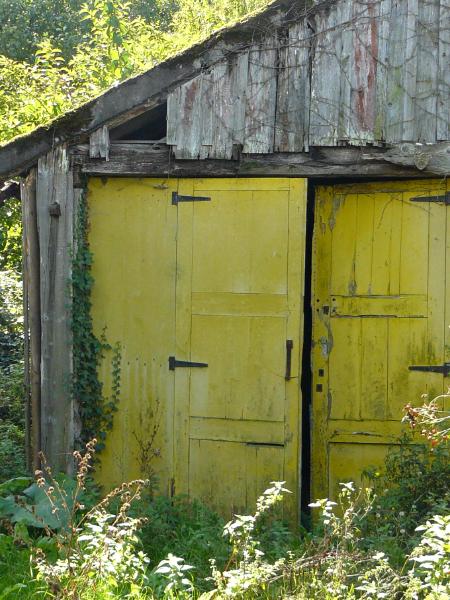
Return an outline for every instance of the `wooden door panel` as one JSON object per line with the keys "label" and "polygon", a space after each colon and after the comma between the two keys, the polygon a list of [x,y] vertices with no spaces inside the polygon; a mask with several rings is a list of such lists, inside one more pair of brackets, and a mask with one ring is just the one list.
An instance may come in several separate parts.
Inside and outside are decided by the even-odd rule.
{"label": "wooden door panel", "polygon": [[191,439],[190,443],[189,484],[189,493],[191,497],[200,498],[210,506],[222,513],[226,518],[231,518],[234,514],[244,513],[255,506],[257,498],[268,485],[270,481],[278,481],[283,479],[284,473],[284,448],[282,447],[224,441],[200,440]]}
{"label": "wooden door panel", "polygon": [[279,383],[284,380],[286,358],[285,354],[286,324],[286,317],[223,315],[192,315],[191,355],[205,360],[208,364],[208,369],[193,370],[191,374],[191,392],[190,415],[242,420],[285,421],[285,386]]}
{"label": "wooden door panel", "polygon": [[211,192],[212,201],[199,203],[194,206],[193,257],[192,288],[195,292],[215,292],[267,294],[287,294],[287,274],[286,269],[288,249],[288,204],[286,191],[274,189],[269,194],[267,190],[252,191],[245,189],[205,190],[201,192]]}
{"label": "wooden door panel", "polygon": [[336,497],[340,490],[339,483],[352,481],[357,485],[361,485],[363,481],[360,452],[364,454],[364,466],[368,471],[372,468],[376,468],[383,464],[384,459],[389,448],[389,444],[384,444],[366,443],[359,446],[359,452],[355,452],[355,444],[342,442],[338,443],[330,442],[329,447],[328,474],[328,487],[333,497]]}
{"label": "wooden door panel", "polygon": [[347,478],[351,464],[352,479],[357,478],[364,467],[377,457],[381,458],[398,433],[403,406],[408,402],[420,402],[423,393],[441,394],[445,383],[442,374],[409,370],[410,365],[441,365],[444,361],[445,299],[445,245],[447,226],[447,209],[443,203],[415,201],[417,197],[445,194],[445,186],[440,182],[421,181],[339,186],[320,188],[316,198],[316,214],[314,238],[313,295],[313,493],[319,497],[335,492],[337,480]]}

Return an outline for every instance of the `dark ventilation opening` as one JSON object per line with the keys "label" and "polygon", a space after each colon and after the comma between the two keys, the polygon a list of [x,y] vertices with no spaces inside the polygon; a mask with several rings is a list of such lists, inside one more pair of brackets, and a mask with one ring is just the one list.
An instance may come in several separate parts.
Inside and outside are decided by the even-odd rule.
{"label": "dark ventilation opening", "polygon": [[167,136],[167,103],[164,103],[138,116],[115,128],[110,131],[110,137],[111,141],[161,141]]}
{"label": "dark ventilation opening", "polygon": [[301,502],[302,522],[307,528],[310,524],[310,509],[308,505],[311,501],[311,427],[312,381],[312,308],[311,304],[312,296],[312,254],[313,246],[315,185],[308,180],[306,224],[305,266],[304,317],[304,330],[301,383],[302,399],[302,453],[301,462],[302,466],[301,473]]}

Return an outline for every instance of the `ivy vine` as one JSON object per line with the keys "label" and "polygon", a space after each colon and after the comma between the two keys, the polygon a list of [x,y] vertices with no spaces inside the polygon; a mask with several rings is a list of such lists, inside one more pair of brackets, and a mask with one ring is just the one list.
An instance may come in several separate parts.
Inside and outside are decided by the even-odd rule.
{"label": "ivy vine", "polygon": [[[72,321],[73,347],[73,363],[72,394],[78,405],[82,428],[79,443],[84,444],[96,437],[98,452],[104,448],[107,432],[112,428],[114,414],[117,410],[120,395],[121,371],[121,347],[119,342],[112,346],[107,342],[105,332],[100,339],[96,337],[93,330],[91,293],[94,281],[92,274],[93,255],[89,248],[88,233],[88,207],[85,190],[79,202],[74,235],[75,247],[72,264],[72,288],[73,298]],[[111,395],[106,399],[103,394],[103,386],[98,375],[100,365],[106,351],[112,352],[111,362],[112,378]]]}

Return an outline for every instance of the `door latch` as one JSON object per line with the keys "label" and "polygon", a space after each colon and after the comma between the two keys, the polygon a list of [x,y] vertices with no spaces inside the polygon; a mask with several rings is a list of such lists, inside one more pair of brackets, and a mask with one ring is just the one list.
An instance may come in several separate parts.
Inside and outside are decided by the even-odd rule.
{"label": "door latch", "polygon": [[409,370],[416,371],[442,373],[444,377],[448,377],[450,374],[450,363],[448,361],[442,365],[428,365],[430,366],[425,365],[409,366]]}
{"label": "door latch", "polygon": [[293,340],[286,340],[286,363],[285,376],[285,380],[288,381],[291,379],[291,372],[292,358]]}
{"label": "door latch", "polygon": [[208,367],[207,363],[184,361],[177,360],[174,356],[170,356],[168,360],[169,362],[169,370],[174,371],[177,367],[188,368],[203,368]]}

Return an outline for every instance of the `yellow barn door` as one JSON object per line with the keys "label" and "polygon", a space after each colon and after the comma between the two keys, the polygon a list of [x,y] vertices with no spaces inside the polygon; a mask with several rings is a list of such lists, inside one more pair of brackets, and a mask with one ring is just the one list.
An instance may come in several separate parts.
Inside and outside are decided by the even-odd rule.
{"label": "yellow barn door", "polygon": [[296,513],[299,467],[301,326],[300,316],[303,291],[303,263],[306,198],[304,181],[290,179],[237,180],[182,181],[182,193],[205,200],[178,203],[176,359],[207,364],[207,367],[175,368],[176,423],[174,440],[178,462],[175,474],[176,488],[203,499],[226,515],[253,507],[257,497],[274,480],[285,480],[294,494],[289,503],[292,516]]}
{"label": "yellow barn door", "polygon": [[[299,499],[300,393],[301,342],[306,194],[305,181],[293,179],[227,179],[162,181],[116,179],[106,183],[93,179],[90,186],[91,247],[94,254],[93,316],[98,336],[105,326],[108,340],[122,344],[121,400],[102,460],[102,482],[118,482],[140,474],[143,459],[150,457],[149,441],[161,451],[151,466],[156,468],[162,493],[188,493],[205,501],[228,516],[234,511],[253,508],[257,497],[272,480],[285,480],[292,491],[287,510],[295,518]],[[106,364],[103,374],[106,391],[110,387],[111,365]],[[155,421],[159,424],[155,440],[151,440]]]}
{"label": "yellow barn door", "polygon": [[448,210],[445,203],[446,187],[442,182],[418,181],[323,187],[317,189],[315,214],[313,284],[313,405],[312,490],[315,497],[335,496],[339,481],[357,480],[365,467],[381,464],[388,445],[396,441],[401,431],[402,409],[407,402],[420,403],[422,393],[440,394],[448,383],[442,368],[449,359],[446,339],[450,314],[446,308],[446,255]]}

